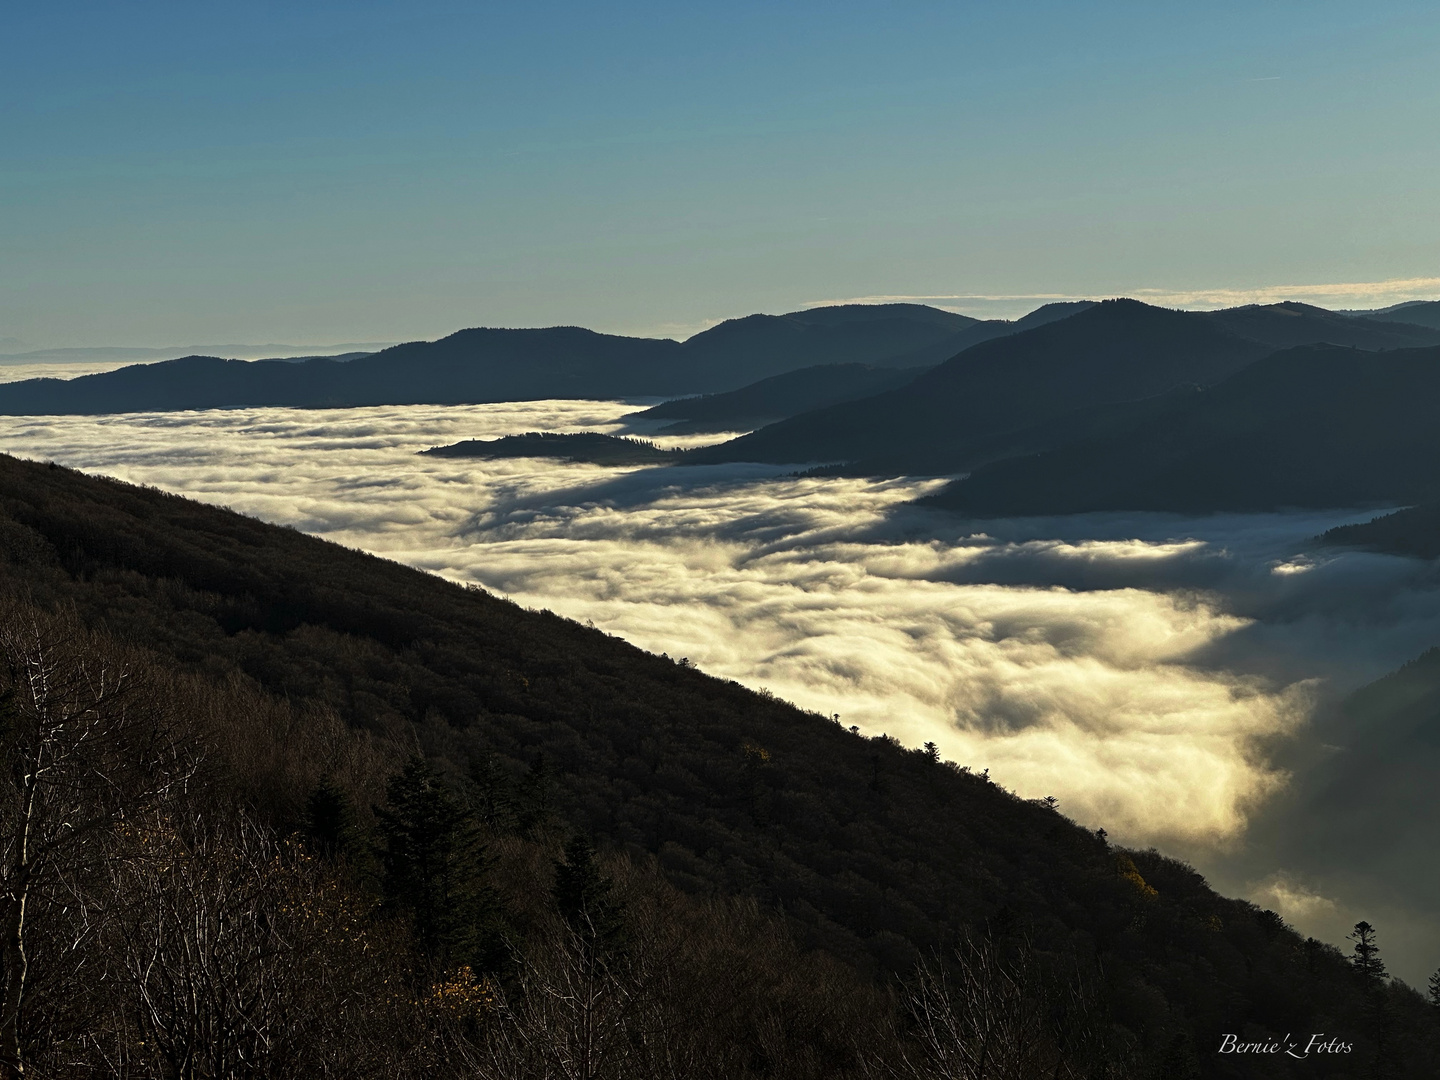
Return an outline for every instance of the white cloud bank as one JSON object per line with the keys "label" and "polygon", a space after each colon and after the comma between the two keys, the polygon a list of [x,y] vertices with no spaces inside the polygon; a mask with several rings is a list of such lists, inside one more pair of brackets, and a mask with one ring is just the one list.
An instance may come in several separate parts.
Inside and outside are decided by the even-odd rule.
{"label": "white cloud bank", "polygon": [[[0,418],[0,450],[157,486],[285,524],[594,623],[647,649],[689,658],[698,666],[915,746],[927,740],[1026,796],[1056,795],[1066,813],[1131,842],[1221,847],[1242,835],[1248,814],[1285,780],[1266,755],[1269,743],[1302,724],[1327,656],[1344,654],[1369,678],[1440,637],[1433,608],[1394,609],[1386,634],[1354,622],[1352,610],[1406,594],[1402,561],[1363,555],[1292,574],[1295,542],[1334,522],[1332,518],[1211,519],[1205,522],[1096,516],[1042,526],[1039,541],[1016,523],[988,523],[985,536],[953,518],[899,506],[938,483],[797,478],[763,466],[617,470],[537,460],[481,461],[419,457],[416,451],[439,443],[532,430],[613,430],[625,404],[551,401],[465,407],[397,407],[324,411],[266,409],[69,418]],[[1365,566],[1354,604],[1328,610],[1340,566]]]}

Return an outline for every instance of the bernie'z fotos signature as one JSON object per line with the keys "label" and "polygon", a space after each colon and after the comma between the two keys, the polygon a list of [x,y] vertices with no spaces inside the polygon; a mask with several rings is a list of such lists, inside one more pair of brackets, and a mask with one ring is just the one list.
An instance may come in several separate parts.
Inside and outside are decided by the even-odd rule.
{"label": "bernie'z fotos signature", "polygon": [[1273,1038],[1255,1042],[1242,1042],[1237,1034],[1222,1034],[1218,1054],[1281,1054],[1298,1059],[1304,1059],[1314,1054],[1350,1054],[1353,1050],[1353,1044],[1343,1041],[1337,1036],[1327,1036],[1323,1033],[1310,1034],[1303,1045],[1287,1033],[1282,1039]]}

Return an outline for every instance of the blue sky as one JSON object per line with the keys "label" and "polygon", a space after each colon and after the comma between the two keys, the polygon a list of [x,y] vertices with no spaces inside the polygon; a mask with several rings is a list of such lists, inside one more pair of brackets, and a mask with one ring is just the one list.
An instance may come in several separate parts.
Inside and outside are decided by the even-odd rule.
{"label": "blue sky", "polygon": [[11,5],[0,57],[0,338],[34,347],[260,341],[313,343],[434,337],[468,325],[581,324],[614,331],[684,335],[725,316],[859,297],[918,296],[974,313],[1013,314],[1049,296],[1141,294],[1178,306],[1312,285],[1294,295],[1358,305],[1440,295],[1440,281],[1365,289],[1349,285],[1440,277],[1440,8],[1432,3],[856,3],[678,4],[190,3]]}

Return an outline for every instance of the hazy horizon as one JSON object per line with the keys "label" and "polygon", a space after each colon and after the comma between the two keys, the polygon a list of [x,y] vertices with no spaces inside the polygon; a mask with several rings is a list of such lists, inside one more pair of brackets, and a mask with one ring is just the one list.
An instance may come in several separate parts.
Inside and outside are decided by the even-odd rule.
{"label": "hazy horizon", "polygon": [[[1251,304],[1298,302],[1349,313],[1390,308],[1410,302],[1440,300],[1440,277],[1384,281],[1302,286],[1283,285],[1250,289],[1215,288],[1182,293],[1153,288],[1139,288],[1112,294],[1038,294],[1011,296],[883,295],[841,298],[805,303],[797,307],[738,312],[705,320],[689,328],[666,323],[658,327],[616,328],[597,325],[584,327],[606,334],[684,340],[725,321],[755,314],[779,315],[823,306],[914,303],[983,319],[1015,320],[1047,304],[1126,297],[1154,305],[1182,310],[1205,311]],[[96,371],[127,363],[143,363],[195,354],[247,360],[381,350],[405,340],[436,340],[483,324],[469,323],[414,338],[366,342],[243,345],[233,344],[158,346],[110,341],[40,346],[14,338],[0,339],[0,377],[6,365],[24,364],[39,365],[105,364]],[[483,325],[508,328],[534,328],[583,325],[565,320],[519,327],[497,321]],[[90,357],[87,353],[137,353],[129,358]]]}

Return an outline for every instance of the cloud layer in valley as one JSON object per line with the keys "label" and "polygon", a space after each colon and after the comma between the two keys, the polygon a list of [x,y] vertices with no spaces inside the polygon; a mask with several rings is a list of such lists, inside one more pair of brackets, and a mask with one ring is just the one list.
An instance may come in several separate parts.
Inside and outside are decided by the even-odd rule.
{"label": "cloud layer in valley", "polygon": [[767,465],[620,469],[529,459],[487,461],[416,456],[438,443],[530,431],[617,430],[625,403],[551,401],[450,408],[420,406],[320,411],[264,409],[93,417],[0,417],[0,450],[157,486],[283,523],[593,624],[639,645],[776,694],[874,734],[886,732],[913,746],[926,742],[1027,797],[1056,795],[1065,813],[1122,840],[1185,852],[1211,872],[1233,856],[1234,881],[1289,907],[1297,921],[1334,921],[1335,905],[1295,884],[1275,853],[1245,853],[1247,825],[1288,783],[1277,747],[1304,727],[1313,703],[1379,676],[1440,640],[1440,605],[1429,569],[1409,560],[1359,553],[1316,554],[1308,539],[1354,514],[1270,515],[1189,520],[1158,515],[1088,515],[1062,519],[972,522],[904,505],[942,481],[802,478]]}

